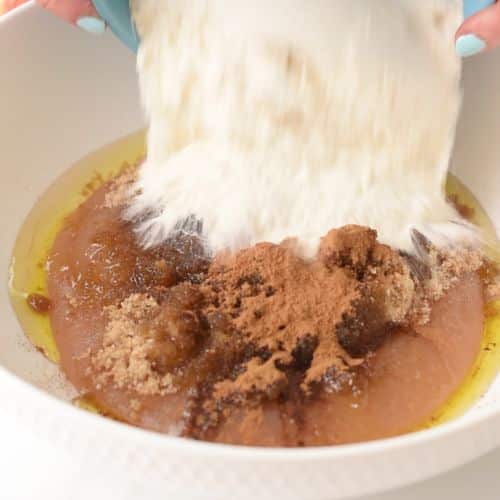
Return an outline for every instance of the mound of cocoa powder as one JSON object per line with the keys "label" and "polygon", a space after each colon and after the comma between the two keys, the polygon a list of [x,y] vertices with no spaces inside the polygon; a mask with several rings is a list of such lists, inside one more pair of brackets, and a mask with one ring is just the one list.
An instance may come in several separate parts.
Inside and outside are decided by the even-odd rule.
{"label": "mound of cocoa powder", "polygon": [[358,364],[363,355],[376,347],[395,325],[404,321],[413,301],[414,287],[408,267],[401,256],[377,242],[375,231],[355,226],[349,226],[330,232],[323,240],[316,260],[309,262],[298,256],[290,242],[280,245],[260,244],[231,256],[221,257],[213,263],[201,288],[206,299],[205,312],[219,311],[229,318],[234,329],[259,351],[268,353],[266,359],[253,358],[244,365],[242,373],[233,380],[225,380],[215,385],[215,397],[223,399],[236,395],[268,392],[271,385],[281,389],[289,383],[287,373],[300,371],[302,377],[301,386],[306,393],[313,384],[321,382]]}

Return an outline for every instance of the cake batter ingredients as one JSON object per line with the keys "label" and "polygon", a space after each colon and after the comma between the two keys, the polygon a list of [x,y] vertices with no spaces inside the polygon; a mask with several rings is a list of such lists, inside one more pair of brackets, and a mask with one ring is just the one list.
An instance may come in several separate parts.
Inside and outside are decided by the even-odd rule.
{"label": "cake batter ingredients", "polygon": [[[295,239],[278,244],[262,243],[234,253],[220,253],[214,258],[207,255],[197,236],[179,235],[150,250],[140,247],[131,224],[120,216],[129,202],[124,194],[135,183],[132,169],[117,179],[98,190],[69,217],[55,242],[47,265],[51,320],[63,370],[75,387],[106,414],[149,429],[213,441],[281,446],[329,444],[376,438],[405,432],[422,423],[458,386],[478,353],[483,322],[481,282],[476,272],[484,264],[481,256],[471,249],[455,254],[436,249],[421,235],[415,234],[421,260],[406,256],[378,242],[375,230],[353,225],[329,231],[322,239],[314,259],[305,259],[297,254]],[[393,408],[387,418],[387,406]]]}

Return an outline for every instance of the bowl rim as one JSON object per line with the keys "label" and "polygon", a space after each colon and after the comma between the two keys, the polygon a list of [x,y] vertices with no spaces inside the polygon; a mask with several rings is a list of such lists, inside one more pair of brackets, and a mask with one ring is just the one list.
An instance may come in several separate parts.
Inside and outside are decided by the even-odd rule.
{"label": "bowl rim", "polygon": [[[16,394],[16,401],[9,405],[15,409],[31,399],[36,398],[44,405],[52,407],[55,416],[74,422],[84,428],[93,428],[95,432],[103,432],[126,441],[135,441],[153,448],[179,452],[200,458],[205,457],[243,461],[255,461],[268,460],[274,462],[300,462],[306,459],[324,460],[328,461],[349,458],[377,456],[382,453],[394,452],[420,445],[430,446],[440,439],[471,430],[476,426],[483,425],[500,416],[500,404],[493,405],[465,418],[461,416],[433,427],[389,438],[350,444],[318,446],[301,448],[263,447],[212,443],[164,434],[139,428],[85,411],[31,384],[0,365],[0,383],[9,394]],[[31,9],[40,8],[34,0],[30,0],[21,6],[3,15],[0,19],[0,27],[5,23]],[[495,448],[498,444],[495,440],[490,446]],[[11,312],[15,314],[9,301]]]}
{"label": "bowl rim", "polygon": [[[165,434],[140,428],[83,410],[33,385],[14,374],[0,365],[0,381],[10,394],[15,394],[18,402],[13,405],[19,407],[23,402],[34,397],[39,399],[40,403],[53,408],[55,415],[62,419],[74,422],[78,427],[91,428],[96,432],[102,431],[121,440],[138,442],[149,447],[193,455],[199,458],[207,456],[220,459],[235,459],[241,461],[268,460],[274,462],[300,462],[305,459],[330,460],[376,456],[382,453],[395,452],[421,445],[430,446],[440,439],[468,431],[479,425],[484,425],[500,415],[500,404],[492,408],[486,408],[474,415],[469,416],[465,419],[461,417],[428,429],[424,429],[398,436],[371,441],[348,444],[307,447],[302,448],[266,447],[213,443]],[[491,449],[499,444],[495,441],[491,443]],[[468,435],[473,436],[472,432]]]}

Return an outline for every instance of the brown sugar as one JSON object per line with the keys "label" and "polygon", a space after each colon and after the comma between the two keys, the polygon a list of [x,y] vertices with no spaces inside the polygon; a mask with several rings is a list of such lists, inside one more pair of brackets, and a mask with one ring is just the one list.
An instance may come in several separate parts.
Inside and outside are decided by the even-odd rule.
{"label": "brown sugar", "polygon": [[149,358],[154,340],[148,333],[141,330],[141,326],[145,321],[154,317],[159,311],[159,306],[155,300],[143,295],[135,294],[124,300],[119,307],[109,306],[107,312],[109,319],[103,337],[102,348],[93,357],[93,365],[96,370],[98,383],[104,385],[109,381],[121,388],[132,388],[142,395],[167,393],[173,391],[172,378],[169,374],[161,374],[152,369],[153,365]]}
{"label": "brown sugar", "polygon": [[432,303],[437,301],[448,291],[465,275],[472,272],[478,272],[488,264],[484,254],[480,249],[472,247],[448,248],[437,248],[421,234],[414,231],[414,242],[418,257],[409,257],[410,264],[416,277],[417,292],[410,315],[411,321],[416,324],[424,325],[429,321],[432,308]]}
{"label": "brown sugar", "polygon": [[135,183],[137,179],[138,171],[138,165],[131,165],[125,164],[122,168],[120,175],[116,176],[111,182],[110,187],[105,196],[104,205],[105,208],[113,208],[125,206],[130,201],[131,197],[137,194],[134,190]]}

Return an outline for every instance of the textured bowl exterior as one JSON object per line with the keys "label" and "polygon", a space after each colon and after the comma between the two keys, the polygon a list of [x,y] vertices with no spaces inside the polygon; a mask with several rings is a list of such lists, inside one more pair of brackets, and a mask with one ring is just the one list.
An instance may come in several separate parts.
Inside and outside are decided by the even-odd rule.
{"label": "textured bowl exterior", "polygon": [[29,428],[38,430],[52,445],[64,448],[82,465],[89,462],[103,474],[118,477],[125,474],[128,480],[144,482],[157,498],[200,499],[214,500],[238,498],[244,500],[254,499],[329,500],[373,493],[418,481],[450,469],[489,451],[499,442],[500,417],[496,414],[460,420],[438,428],[394,439],[365,444],[300,450],[273,450],[215,445],[157,435],[88,414],[34,389],[29,389],[21,382],[3,374],[0,389],[0,400],[9,402],[7,409]]}
{"label": "textured bowl exterior", "polygon": [[[0,270],[4,285],[0,291],[0,410],[5,411],[54,445],[66,449],[83,466],[90,463],[103,474],[118,478],[126,476],[144,484],[156,499],[235,499],[331,500],[373,493],[424,479],[469,461],[498,446],[500,437],[500,384],[496,383],[477,406],[460,419],[433,429],[392,439],[356,445],[293,450],[222,446],[163,436],[137,429],[81,411],[67,402],[71,392],[55,367],[28,345],[10,307],[6,287],[10,254],[20,225],[39,195],[72,163],[109,142],[143,126],[142,114],[140,110],[132,54],[112,37],[93,38],[54,19],[31,3],[0,21],[0,46],[10,48],[3,53],[3,70],[0,75],[0,137],[2,141],[3,178],[0,187],[0,226],[3,230],[3,244],[0,248]],[[459,176],[479,198],[495,221],[500,221],[500,203],[496,191],[500,181],[500,144],[496,139],[500,126],[500,95],[495,88],[500,77],[500,60],[483,56],[471,62],[465,73],[466,100],[453,165]]]}

